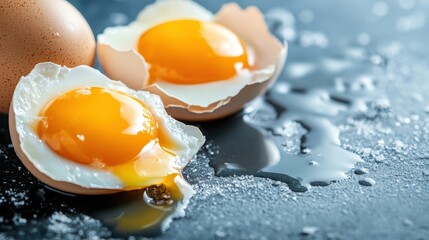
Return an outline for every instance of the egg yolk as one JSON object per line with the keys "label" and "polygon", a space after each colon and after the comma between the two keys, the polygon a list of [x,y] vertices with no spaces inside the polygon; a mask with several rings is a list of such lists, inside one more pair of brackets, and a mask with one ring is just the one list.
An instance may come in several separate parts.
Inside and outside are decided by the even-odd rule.
{"label": "egg yolk", "polygon": [[228,29],[216,23],[193,20],[176,20],[157,25],[142,34],[138,43],[138,51],[150,65],[149,73],[151,82],[158,79],[177,84],[198,84],[229,79],[235,76],[241,70],[249,67],[247,52],[242,40]]}
{"label": "egg yolk", "polygon": [[95,87],[86,87],[70,91],[57,97],[47,104],[40,114],[41,119],[37,126],[38,135],[54,152],[67,159],[79,163],[99,167],[105,167],[119,165],[136,159],[143,150],[147,144],[157,139],[158,135],[158,125],[148,107],[138,100],[121,92]]}

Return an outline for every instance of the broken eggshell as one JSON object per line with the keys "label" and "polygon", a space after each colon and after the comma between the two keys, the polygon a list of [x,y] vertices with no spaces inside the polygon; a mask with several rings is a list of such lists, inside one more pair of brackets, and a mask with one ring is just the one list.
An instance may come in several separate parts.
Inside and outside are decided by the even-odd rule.
{"label": "broken eggshell", "polygon": [[[168,177],[177,173],[174,181],[179,181],[176,177],[181,177],[181,171],[202,145],[204,141],[202,133],[195,127],[185,125],[175,120],[167,115],[158,96],[142,91],[135,91],[128,88],[122,83],[117,81],[112,81],[96,70],[86,66],[81,66],[71,69],[52,63],[40,63],[26,76],[21,78],[15,90],[9,112],[9,127],[12,143],[17,155],[27,169],[37,178],[47,185],[68,193],[92,195],[112,193],[143,188],[153,184],[164,183]],[[122,92],[134,97],[148,106],[156,119],[160,131],[168,137],[168,141],[176,146],[170,150],[175,155],[175,159],[168,159],[169,162],[163,161],[162,157],[154,159],[150,165],[140,165],[146,168],[140,168],[143,178],[135,185],[128,185],[109,168],[97,168],[68,160],[55,152],[40,138],[35,129],[40,119],[39,113],[51,100],[72,89],[83,87],[91,86],[105,88]],[[182,184],[177,186],[182,193],[186,186]],[[134,169],[138,165],[134,163]]]}
{"label": "broken eggshell", "polygon": [[[136,21],[127,26],[107,28],[104,32],[98,36],[98,53],[100,62],[108,76],[113,79],[118,79],[122,81],[128,86],[135,89],[143,89],[159,95],[163,101],[168,113],[178,119],[190,121],[206,121],[224,117],[239,111],[250,101],[267,91],[278,77],[286,61],[287,49],[287,43],[281,44],[269,31],[265,23],[263,14],[255,7],[249,7],[243,10],[235,3],[225,4],[218,13],[214,16],[206,10],[192,1],[184,0],[165,0],[156,2],[143,10],[139,15]],[[252,63],[247,76],[239,76],[235,79],[220,80],[211,83],[188,85],[182,85],[167,83],[163,81],[156,81],[150,84],[148,82],[148,71],[149,65],[137,51],[136,47],[141,34],[154,25],[171,20],[184,18],[189,19],[196,19],[215,22],[229,29],[236,34],[245,42],[249,49],[249,62]],[[189,93],[198,93],[198,97]],[[227,83],[228,90],[224,90]]]}

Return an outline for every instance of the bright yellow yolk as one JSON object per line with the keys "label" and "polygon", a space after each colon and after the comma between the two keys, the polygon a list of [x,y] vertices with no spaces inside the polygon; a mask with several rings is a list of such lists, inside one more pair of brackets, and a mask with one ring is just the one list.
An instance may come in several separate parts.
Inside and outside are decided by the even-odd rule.
{"label": "bright yellow yolk", "polygon": [[41,120],[37,127],[38,136],[55,152],[66,159],[79,163],[103,168],[123,164],[137,158],[147,144],[158,138],[158,127],[153,115],[145,105],[136,99],[123,93],[96,87],[87,87],[70,91],[52,100],[40,113]]}
{"label": "bright yellow yolk", "polygon": [[211,22],[205,22],[194,20],[175,20],[158,25],[143,33],[140,38],[138,44],[138,51],[150,65],[149,73],[151,81],[158,79],[177,84],[197,84],[229,79],[235,76],[238,71],[249,67],[247,52],[245,47],[241,39],[228,29],[218,24]]}

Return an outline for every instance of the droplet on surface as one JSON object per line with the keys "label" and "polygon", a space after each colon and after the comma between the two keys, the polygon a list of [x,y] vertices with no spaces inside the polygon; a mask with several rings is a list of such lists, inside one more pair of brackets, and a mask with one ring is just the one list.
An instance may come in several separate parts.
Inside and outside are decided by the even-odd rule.
{"label": "droplet on surface", "polygon": [[414,7],[416,3],[416,1],[414,0],[398,0],[398,2],[399,6],[405,10],[409,10],[413,8],[414,8]]}
{"label": "droplet on surface", "polygon": [[281,184],[281,182],[279,181],[274,181],[272,184],[272,186],[280,186]]}
{"label": "droplet on surface", "polygon": [[303,227],[303,228],[301,232],[302,235],[314,235],[319,229],[318,227],[312,226],[307,226]]}
{"label": "droplet on surface", "polygon": [[311,10],[305,9],[307,10],[302,10],[300,13],[299,11],[298,18],[302,23],[307,24],[312,22],[314,18],[314,14]]}
{"label": "droplet on surface", "polygon": [[359,184],[363,186],[371,186],[375,185],[376,181],[371,178],[365,178],[361,180],[359,180]]}
{"label": "droplet on surface", "polygon": [[109,16],[110,20],[114,25],[126,25],[124,24],[128,23],[129,19],[127,15],[123,13],[117,12],[113,13]]}
{"label": "droplet on surface", "polygon": [[354,173],[358,175],[361,175],[366,174],[370,171],[366,168],[359,168],[355,170]]}
{"label": "droplet on surface", "polygon": [[386,2],[380,1],[375,3],[374,4],[372,10],[374,15],[381,17],[386,15],[389,11],[389,7]]}
{"label": "droplet on surface", "polygon": [[369,44],[371,40],[371,38],[369,34],[367,33],[360,33],[357,38],[357,41],[360,45],[365,46]]}
{"label": "droplet on surface", "polygon": [[421,12],[417,12],[417,13],[412,14],[398,19],[396,23],[396,29],[400,32],[408,32],[412,31],[417,30],[425,26],[426,19],[426,15],[425,14]]}
{"label": "droplet on surface", "polygon": [[406,226],[412,226],[414,224],[410,219],[406,218],[403,220],[403,224]]}
{"label": "droplet on surface", "polygon": [[296,62],[288,65],[287,71],[290,77],[295,78],[301,78],[306,76],[312,73],[315,69],[315,68],[314,64],[308,63],[303,63],[305,62],[299,63],[300,62]]}
{"label": "droplet on surface", "polygon": [[226,238],[227,235],[225,231],[221,230],[217,230],[215,233],[216,238],[222,238],[220,239]]}
{"label": "droplet on surface", "polygon": [[299,39],[299,42],[300,46],[305,48],[310,47],[314,47],[325,48],[328,46],[329,42],[328,38],[323,32],[317,31],[301,31]]}

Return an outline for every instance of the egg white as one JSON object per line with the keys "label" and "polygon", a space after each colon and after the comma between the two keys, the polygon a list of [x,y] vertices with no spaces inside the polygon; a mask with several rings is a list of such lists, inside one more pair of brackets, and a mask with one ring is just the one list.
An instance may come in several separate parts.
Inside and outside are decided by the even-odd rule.
{"label": "egg white", "polygon": [[151,110],[161,129],[166,132],[170,140],[178,147],[174,150],[177,157],[175,162],[171,165],[179,172],[197,152],[204,142],[204,138],[198,128],[186,125],[175,120],[167,114],[159,97],[148,92],[132,90],[119,81],[112,81],[97,70],[86,66],[81,66],[71,69],[52,63],[42,63],[37,65],[28,76],[22,77],[17,85],[13,96],[12,109],[15,115],[16,130],[20,141],[20,147],[26,156],[37,169],[42,173],[56,181],[68,182],[86,188],[111,189],[123,189],[124,185],[119,178],[107,170],[98,169],[65,159],[54,152],[39,138],[35,128],[40,119],[39,114],[49,101],[62,94],[74,89],[85,87],[99,87],[121,91],[140,100]]}

